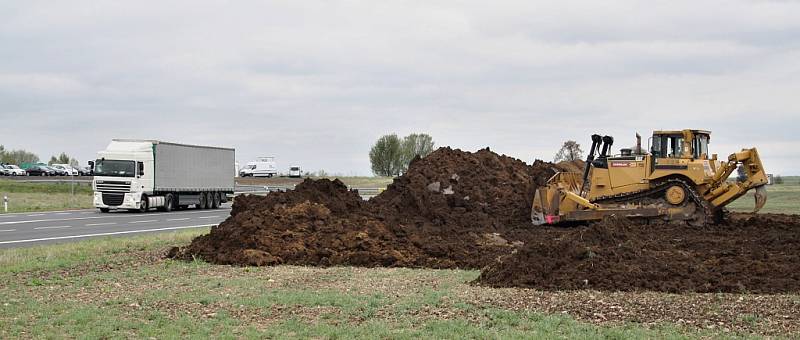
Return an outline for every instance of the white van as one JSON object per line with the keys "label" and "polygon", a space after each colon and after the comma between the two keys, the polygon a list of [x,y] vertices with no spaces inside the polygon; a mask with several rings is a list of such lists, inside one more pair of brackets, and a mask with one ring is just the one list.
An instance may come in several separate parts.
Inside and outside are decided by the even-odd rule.
{"label": "white van", "polygon": [[277,175],[277,170],[276,163],[274,160],[275,157],[258,157],[256,161],[248,162],[246,166],[241,169],[239,173],[241,177],[272,177]]}
{"label": "white van", "polygon": [[292,166],[289,168],[288,177],[294,178],[298,178],[302,177],[302,174],[300,166]]}

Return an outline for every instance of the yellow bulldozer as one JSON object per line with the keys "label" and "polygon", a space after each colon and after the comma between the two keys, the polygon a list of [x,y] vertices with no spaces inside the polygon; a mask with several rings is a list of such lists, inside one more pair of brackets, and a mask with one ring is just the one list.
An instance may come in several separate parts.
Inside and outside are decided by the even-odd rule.
{"label": "yellow bulldozer", "polygon": [[[607,216],[615,216],[650,220],[683,221],[689,225],[700,226],[721,220],[725,206],[755,188],[755,213],[766,204],[766,185],[768,180],[756,148],[744,149],[731,155],[725,160],[717,160],[717,154],[709,156],[708,150],[710,131],[685,129],[673,131],[654,131],[647,152],[643,149],[640,135],[636,133],[636,147],[621,149],[618,155],[610,155],[614,139],[609,136],[594,135],[583,173],[571,172],[559,172],[549,179],[546,185],[537,189],[533,200],[531,218],[535,225],[556,224],[574,221],[600,220]],[[740,176],[735,182],[727,179],[740,166],[746,176]]]}

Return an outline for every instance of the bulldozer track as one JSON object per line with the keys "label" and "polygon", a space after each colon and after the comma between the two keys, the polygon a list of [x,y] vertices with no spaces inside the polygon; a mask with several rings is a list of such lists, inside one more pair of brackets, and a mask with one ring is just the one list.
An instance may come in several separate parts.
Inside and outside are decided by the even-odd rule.
{"label": "bulldozer track", "polygon": [[635,201],[647,198],[663,199],[663,192],[670,187],[674,185],[680,185],[689,195],[689,196],[696,206],[702,209],[704,215],[701,224],[704,224],[714,220],[715,214],[710,204],[692,187],[684,180],[674,178],[663,181],[652,188],[631,193],[626,193],[599,197],[591,201],[593,203],[623,203]]}

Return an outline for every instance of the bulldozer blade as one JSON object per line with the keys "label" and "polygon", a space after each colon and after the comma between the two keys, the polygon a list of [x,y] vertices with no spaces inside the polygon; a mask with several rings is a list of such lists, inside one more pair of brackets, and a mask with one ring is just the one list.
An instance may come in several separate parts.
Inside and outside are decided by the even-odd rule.
{"label": "bulldozer blade", "polygon": [[754,192],[755,202],[755,208],[753,212],[754,213],[758,212],[766,203],[767,199],[767,195],[766,186],[762,185],[755,188],[755,194]]}

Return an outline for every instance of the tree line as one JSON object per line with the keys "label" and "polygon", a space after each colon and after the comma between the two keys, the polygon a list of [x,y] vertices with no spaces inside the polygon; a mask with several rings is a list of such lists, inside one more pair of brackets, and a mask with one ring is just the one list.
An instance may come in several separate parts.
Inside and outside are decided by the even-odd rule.
{"label": "tree line", "polygon": [[[34,153],[22,149],[8,150],[5,149],[4,145],[0,145],[0,163],[7,164],[12,164],[19,165],[25,163],[38,163],[40,160],[39,156]],[[57,156],[51,156],[48,165],[57,164],[68,164],[74,167],[78,167],[80,165],[78,160],[67,155],[67,154],[63,152]]]}

